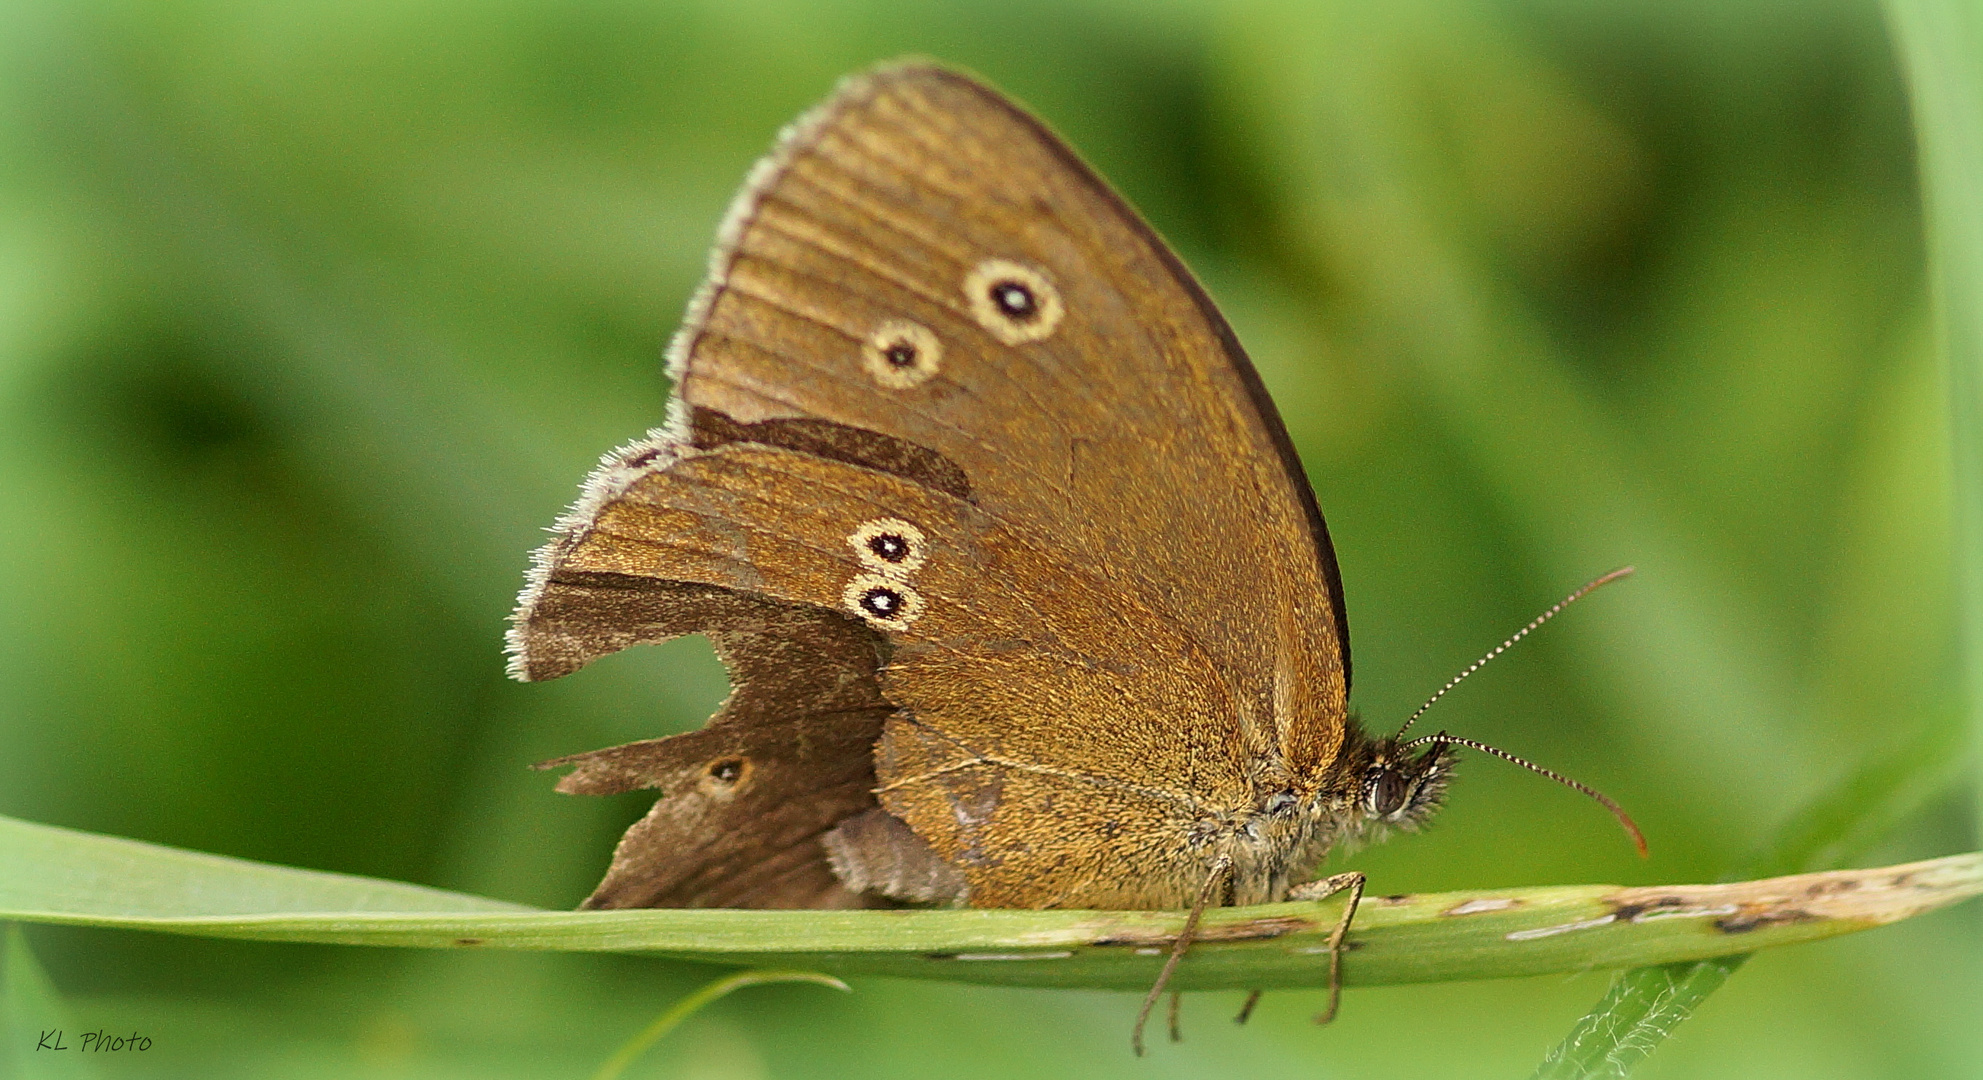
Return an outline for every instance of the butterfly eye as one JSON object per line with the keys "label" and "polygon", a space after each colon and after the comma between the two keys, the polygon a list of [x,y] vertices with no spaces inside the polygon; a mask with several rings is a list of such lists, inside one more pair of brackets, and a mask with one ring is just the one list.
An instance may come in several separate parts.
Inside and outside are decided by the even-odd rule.
{"label": "butterfly eye", "polygon": [[926,381],[937,373],[942,354],[941,343],[928,328],[904,319],[892,319],[881,324],[861,346],[863,366],[874,380],[885,388],[897,390],[909,389]]}
{"label": "butterfly eye", "polygon": [[1045,339],[1055,331],[1065,312],[1060,296],[1050,281],[1038,270],[1009,260],[989,259],[981,263],[965,277],[964,291],[974,318],[997,338],[1007,345],[1018,345]]}
{"label": "butterfly eye", "polygon": [[1410,792],[1410,781],[1397,772],[1387,768],[1374,771],[1367,782],[1366,795],[1366,805],[1370,813],[1380,817],[1388,817],[1404,807]]}

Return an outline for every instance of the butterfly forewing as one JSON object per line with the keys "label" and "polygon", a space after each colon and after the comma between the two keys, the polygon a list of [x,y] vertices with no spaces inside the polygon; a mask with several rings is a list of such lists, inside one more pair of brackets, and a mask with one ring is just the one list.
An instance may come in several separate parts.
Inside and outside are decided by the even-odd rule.
{"label": "butterfly forewing", "polygon": [[[947,70],[909,65],[858,79],[795,130],[733,212],[730,252],[719,254],[704,319],[683,332],[681,392],[687,401],[745,420],[813,416],[892,434],[940,452],[969,474],[980,506],[1062,543],[1069,559],[1152,592],[1261,694],[1273,667],[1269,613],[1279,602],[1299,607],[1317,677],[1331,683],[1344,651],[1333,557],[1281,428],[1223,323],[1161,242],[1054,137],[995,93]],[[1003,343],[976,319],[964,287],[974,268],[990,259],[1039,269],[1060,294],[1065,313],[1050,335],[1021,345]],[[933,375],[898,390],[879,383],[863,364],[863,344],[891,319],[926,326],[942,349]]]}

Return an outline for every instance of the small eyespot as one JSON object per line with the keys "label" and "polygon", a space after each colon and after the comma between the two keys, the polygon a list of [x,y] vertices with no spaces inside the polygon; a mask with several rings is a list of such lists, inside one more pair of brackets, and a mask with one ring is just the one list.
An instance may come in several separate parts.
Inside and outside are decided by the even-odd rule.
{"label": "small eyespot", "polygon": [[925,327],[907,320],[893,319],[882,323],[861,347],[864,368],[879,384],[888,389],[909,389],[926,381],[937,373],[942,355],[941,345],[935,334]]}
{"label": "small eyespot", "polygon": [[900,519],[886,518],[863,522],[846,540],[861,563],[885,576],[903,577],[919,568],[926,559],[925,536],[919,528]]}
{"label": "small eyespot", "polygon": [[1009,260],[989,259],[982,262],[965,277],[964,290],[973,317],[1004,344],[1015,345],[1042,340],[1054,332],[1066,312],[1061,299],[1051,282],[1038,270]]}
{"label": "small eyespot", "polygon": [[923,602],[916,590],[898,578],[873,574],[864,574],[852,579],[843,592],[843,601],[848,610],[868,623],[882,629],[897,631],[905,630],[923,611]]}
{"label": "small eyespot", "polygon": [[697,786],[705,794],[725,799],[741,790],[751,775],[751,763],[748,758],[732,756],[715,760],[707,766]]}

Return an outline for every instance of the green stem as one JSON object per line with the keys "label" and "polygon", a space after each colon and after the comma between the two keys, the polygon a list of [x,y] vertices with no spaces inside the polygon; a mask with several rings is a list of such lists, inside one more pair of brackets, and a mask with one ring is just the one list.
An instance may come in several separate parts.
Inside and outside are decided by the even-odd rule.
{"label": "green stem", "polygon": [[593,1075],[591,1080],[617,1080],[627,1068],[656,1042],[697,1012],[714,1001],[744,987],[774,983],[809,982],[849,992],[850,988],[842,981],[820,973],[801,971],[771,970],[749,970],[713,981],[670,1007],[644,1029],[620,1047]]}

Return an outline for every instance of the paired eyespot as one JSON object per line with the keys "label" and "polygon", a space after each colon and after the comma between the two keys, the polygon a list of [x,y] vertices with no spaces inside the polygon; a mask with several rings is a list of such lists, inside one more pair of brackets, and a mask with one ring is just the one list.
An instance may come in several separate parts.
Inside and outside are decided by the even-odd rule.
{"label": "paired eyespot", "polygon": [[860,574],[848,583],[843,591],[843,602],[849,610],[871,625],[887,630],[898,631],[906,630],[922,613],[924,604],[920,594],[903,578],[878,574]]}
{"label": "paired eyespot", "polygon": [[924,326],[904,319],[892,319],[882,323],[861,346],[863,366],[874,380],[885,388],[899,390],[912,388],[932,378],[940,369],[942,346],[935,334]]}
{"label": "paired eyespot", "polygon": [[924,533],[913,524],[899,519],[885,518],[862,523],[846,540],[863,565],[885,575],[905,577],[922,566],[926,558]]}
{"label": "paired eyespot", "polygon": [[1053,333],[1065,315],[1065,308],[1057,290],[1044,274],[1033,268],[1007,259],[986,259],[966,275],[963,288],[972,316],[1005,345],[1017,345],[1043,340]]}
{"label": "paired eyespot", "polygon": [[906,629],[923,611],[923,600],[909,579],[927,561],[926,535],[917,526],[897,518],[883,518],[863,522],[845,539],[865,571],[854,577],[843,590],[843,602],[847,610],[875,627],[896,631]]}

